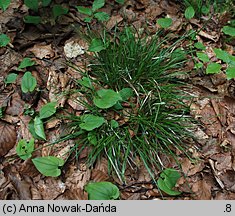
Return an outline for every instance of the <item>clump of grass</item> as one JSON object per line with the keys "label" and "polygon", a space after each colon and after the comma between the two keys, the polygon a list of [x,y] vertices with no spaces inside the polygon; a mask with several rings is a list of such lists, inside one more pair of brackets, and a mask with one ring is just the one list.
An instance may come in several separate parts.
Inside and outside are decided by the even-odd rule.
{"label": "clump of grass", "polygon": [[[116,34],[114,38],[103,40],[105,49],[98,52],[94,53],[86,79],[79,83],[79,91],[83,93],[87,100],[83,103],[87,108],[86,113],[104,118],[105,122],[100,126],[91,131],[83,131],[80,126],[82,116],[70,116],[71,124],[75,133],[79,138],[77,142],[78,152],[87,147],[91,149],[88,156],[88,165],[94,164],[96,160],[102,156],[106,156],[109,162],[110,170],[114,170],[122,182],[125,182],[125,172],[127,168],[138,167],[137,158],[141,159],[146,168],[154,180],[154,169],[160,170],[165,167],[159,155],[164,154],[173,157],[177,163],[176,149],[181,152],[187,154],[187,146],[184,142],[190,135],[187,129],[190,118],[188,117],[189,109],[183,102],[184,95],[178,88],[182,84],[175,76],[183,65],[185,60],[185,54],[181,49],[175,49],[177,42],[169,46],[167,38],[162,41],[158,35],[142,38],[138,36],[130,28],[126,28],[121,32]],[[106,88],[119,92],[124,88],[130,89],[133,93],[124,100],[118,102],[113,106],[106,109],[101,109],[94,104],[94,97],[97,97],[97,89]],[[91,80],[92,76],[96,80]],[[68,138],[72,137],[71,133]]]}

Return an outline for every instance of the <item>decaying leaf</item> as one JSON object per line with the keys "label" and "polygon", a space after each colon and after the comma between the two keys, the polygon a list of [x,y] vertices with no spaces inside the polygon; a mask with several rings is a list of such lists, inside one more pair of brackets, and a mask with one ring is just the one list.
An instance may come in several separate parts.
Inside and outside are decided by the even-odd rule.
{"label": "decaying leaf", "polygon": [[13,148],[16,143],[16,131],[14,126],[5,122],[1,121],[0,122],[0,157],[5,155],[9,150]]}

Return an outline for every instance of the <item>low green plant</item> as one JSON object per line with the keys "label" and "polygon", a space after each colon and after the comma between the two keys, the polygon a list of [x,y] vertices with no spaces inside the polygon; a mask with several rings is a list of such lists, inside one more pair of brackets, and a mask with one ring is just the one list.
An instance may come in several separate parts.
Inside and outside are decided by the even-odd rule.
{"label": "low green plant", "polygon": [[88,199],[91,200],[114,200],[119,198],[120,194],[118,187],[110,182],[92,182],[94,183],[89,183],[85,186],[85,190],[88,194]]}
{"label": "low green plant", "polygon": [[157,21],[158,25],[159,25],[163,28],[169,28],[172,24],[173,22],[171,18],[159,18]]}
{"label": "low green plant", "polygon": [[8,74],[4,81],[6,85],[7,84],[10,84],[15,82],[16,80],[18,75],[15,73],[12,73]]}
{"label": "low green plant", "polygon": [[226,68],[225,71],[228,80],[234,78],[235,78],[235,57],[227,52],[228,51],[221,50],[223,49],[214,48],[214,52],[218,60],[222,61],[221,63],[213,62],[209,59],[208,55],[206,54],[204,45],[201,43],[198,42],[194,44],[195,48],[201,50],[197,52],[196,51],[196,55],[198,59],[198,60],[195,64],[195,68],[198,69],[205,67],[205,70],[206,74],[215,74],[221,72],[222,66],[222,64],[226,64]]}
{"label": "low green plant", "polygon": [[0,34],[0,47],[3,47],[7,46],[10,42],[10,37],[9,39],[8,35],[4,34]]}
{"label": "low green plant", "polygon": [[167,194],[170,195],[174,196],[179,195],[182,193],[178,191],[176,191],[173,189],[175,186],[177,182],[181,176],[179,172],[177,170],[170,168],[163,170],[160,175],[159,179],[157,180],[157,184],[159,188]]}
{"label": "low green plant", "polygon": [[[90,149],[87,160],[88,165],[91,165],[102,156],[106,156],[109,162],[109,173],[115,172],[121,181],[125,183],[125,172],[128,167],[138,166],[136,161],[140,159],[155,182],[154,169],[156,168],[161,170],[163,165],[159,155],[163,154],[172,157],[177,161],[176,149],[187,155],[187,147],[184,141],[190,134],[186,128],[189,127],[190,118],[188,118],[187,114],[189,110],[188,106],[182,102],[185,97],[179,89],[180,81],[176,79],[176,75],[186,59],[186,52],[180,49],[176,49],[178,41],[169,46],[167,38],[161,39],[157,33],[154,37],[142,37],[136,33],[133,29],[127,27],[121,32],[116,32],[115,36],[110,38],[106,35],[99,38],[92,38],[91,41],[96,40],[97,48],[93,42],[92,47],[94,53],[90,61],[89,73],[94,79],[91,78],[88,73],[83,73],[84,77],[76,83],[79,85],[78,90],[84,96],[84,100],[78,101],[84,105],[86,112],[80,116],[69,115],[64,117],[71,121],[68,125],[71,129],[70,133],[61,137],[64,140],[79,137],[76,143],[76,157],[86,146]],[[93,119],[86,121],[88,117]]]}
{"label": "low green plant", "polygon": [[30,121],[29,126],[29,130],[33,136],[33,137],[37,139],[41,139],[46,140],[46,136],[44,130],[44,125],[43,127],[44,120],[50,117],[56,113],[56,107],[55,109],[56,103],[57,102],[51,102],[49,103],[48,103],[43,106],[42,107],[39,112],[39,115],[36,115],[33,120]]}
{"label": "low green plant", "polygon": [[27,71],[26,71],[23,76],[22,78],[21,85],[21,89],[23,93],[33,92],[35,89],[37,84],[37,80],[36,79],[32,74],[31,72]]}
{"label": "low green plant", "polygon": [[86,22],[90,23],[94,18],[98,20],[99,21],[103,22],[104,21],[108,21],[110,17],[107,13],[103,12],[98,12],[98,10],[105,6],[105,0],[94,0],[93,5],[92,3],[92,8],[85,7],[81,6],[77,6],[77,10],[81,13],[87,16],[84,18],[84,22]]}

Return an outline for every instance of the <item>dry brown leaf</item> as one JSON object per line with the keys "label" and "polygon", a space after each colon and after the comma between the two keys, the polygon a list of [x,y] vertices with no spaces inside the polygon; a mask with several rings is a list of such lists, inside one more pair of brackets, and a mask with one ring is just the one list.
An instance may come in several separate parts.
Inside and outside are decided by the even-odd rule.
{"label": "dry brown leaf", "polygon": [[192,190],[195,194],[195,198],[198,200],[210,200],[211,198],[211,187],[207,182],[203,180],[201,180],[197,181],[197,182],[193,184],[192,189]]}
{"label": "dry brown leaf", "polygon": [[16,143],[16,131],[14,126],[2,121],[0,121],[0,157],[5,155],[9,150],[13,148]]}
{"label": "dry brown leaf", "polygon": [[232,160],[231,153],[229,152],[225,153],[221,153],[217,154],[211,156],[210,158],[215,161],[215,169],[219,171],[222,171],[231,170],[232,164]]}
{"label": "dry brown leaf", "polygon": [[14,116],[18,116],[22,115],[24,111],[25,103],[21,98],[19,94],[17,92],[12,95],[11,101],[12,102],[8,103],[8,106],[6,110],[6,114],[8,114]]}
{"label": "dry brown leaf", "polygon": [[123,20],[123,17],[122,16],[118,14],[118,15],[111,16],[111,17],[107,23],[106,26],[107,29],[110,30],[115,27],[115,26]]}
{"label": "dry brown leaf", "polygon": [[33,46],[34,47],[28,50],[31,51],[37,58],[41,59],[46,58],[50,58],[54,57],[55,54],[51,46],[51,44],[47,45],[43,44],[37,44]]}
{"label": "dry brown leaf", "polygon": [[51,200],[57,198],[60,194],[64,193],[64,192],[66,188],[65,184],[59,179],[57,179],[50,177],[48,177],[44,179],[39,181],[37,186],[39,191],[42,196],[44,200]]}
{"label": "dry brown leaf", "polygon": [[76,110],[80,111],[85,110],[85,105],[83,104],[88,102],[87,101],[83,94],[82,94],[78,92],[73,94],[72,94],[67,101],[68,104],[75,110]]}
{"label": "dry brown leaf", "polygon": [[109,176],[105,173],[100,170],[94,169],[93,168],[91,175],[91,180],[95,181],[93,182],[98,182],[107,181],[109,178]]}

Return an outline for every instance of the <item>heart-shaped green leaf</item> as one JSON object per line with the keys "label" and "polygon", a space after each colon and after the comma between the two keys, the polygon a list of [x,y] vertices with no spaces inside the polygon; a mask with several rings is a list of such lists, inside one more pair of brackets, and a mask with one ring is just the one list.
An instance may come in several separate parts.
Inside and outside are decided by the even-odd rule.
{"label": "heart-shaped green leaf", "polygon": [[55,19],[60,16],[63,15],[67,14],[69,10],[68,8],[65,8],[60,5],[57,4],[53,6],[52,11],[53,15]]}
{"label": "heart-shaped green leaf", "polygon": [[94,16],[97,20],[102,22],[107,21],[108,21],[110,17],[109,14],[108,14],[104,12],[98,12],[94,14]]}
{"label": "heart-shaped green leaf", "polygon": [[205,63],[210,61],[209,60],[209,59],[208,55],[202,52],[197,52],[196,54],[199,59],[200,60]]}
{"label": "heart-shaped green leaf", "polygon": [[0,0],[0,8],[4,11],[7,9],[11,2],[11,0]]}
{"label": "heart-shaped green leaf", "polygon": [[212,74],[219,73],[222,67],[220,64],[216,63],[212,63],[208,65],[206,69],[206,73],[208,74]]}
{"label": "heart-shaped green leaf", "polygon": [[45,140],[46,140],[46,135],[45,135],[43,123],[41,119],[39,119],[41,118],[36,116],[34,119],[34,128],[36,135]]}
{"label": "heart-shaped green leaf", "polygon": [[131,97],[133,96],[133,90],[130,88],[123,88],[123,89],[119,91],[119,93],[122,99],[122,101],[126,101],[127,100]]}
{"label": "heart-shaped green leaf", "polygon": [[223,33],[230,36],[235,37],[235,28],[230,26],[224,26],[222,29]]}
{"label": "heart-shaped green leaf", "polygon": [[102,50],[106,49],[106,47],[102,40],[98,38],[96,38],[92,39],[92,40],[88,50],[91,52],[100,52]]}
{"label": "heart-shaped green leaf", "polygon": [[56,113],[56,107],[55,109],[56,103],[57,102],[51,102],[46,104],[40,109],[39,114],[40,119],[44,119],[49,117]]}
{"label": "heart-shaped green leaf", "polygon": [[171,26],[172,24],[172,19],[170,18],[161,18],[157,20],[158,25],[159,25],[163,28],[167,28]]}
{"label": "heart-shaped green leaf", "polygon": [[52,156],[48,156],[46,157],[40,157],[32,159],[32,161],[39,172],[46,176],[56,177],[60,175],[61,174],[61,170],[58,168],[64,165],[64,161],[63,159]]}
{"label": "heart-shaped green leaf", "polygon": [[93,101],[95,105],[99,108],[104,109],[109,108],[115,105],[117,102],[122,100],[122,98],[119,93],[116,92],[110,89],[102,89],[98,91],[97,92],[98,97],[95,97]]}
{"label": "heart-shaped green leaf", "polygon": [[169,168],[167,169],[166,169],[160,174],[160,178],[157,180],[157,184],[160,189],[166,193],[170,195],[177,195],[181,194],[181,192],[173,190],[173,186],[174,188],[177,182],[180,177],[180,173],[177,170]]}
{"label": "heart-shaped green leaf", "polygon": [[81,6],[78,6],[76,7],[78,11],[79,12],[86,15],[91,16],[92,16],[92,10],[89,8]]}
{"label": "heart-shaped green leaf", "polygon": [[88,199],[91,200],[111,200],[118,199],[120,194],[119,190],[117,186],[109,182],[97,182],[93,183],[89,183],[89,184],[85,186],[85,190],[88,194]]}
{"label": "heart-shaped green leaf", "polygon": [[36,13],[38,10],[38,0],[24,0],[24,4],[29,8],[35,11]]}
{"label": "heart-shaped green leaf", "polygon": [[33,150],[34,152],[34,139],[32,138],[28,143],[26,140],[22,139],[18,142],[16,149],[16,152],[19,157],[24,160],[25,160],[31,157],[32,155]]}
{"label": "heart-shaped green leaf", "polygon": [[0,34],[0,47],[3,47],[8,46],[6,45],[10,43],[10,37],[9,39],[8,35],[4,34]]}
{"label": "heart-shaped green leaf", "polygon": [[235,66],[232,66],[228,67],[226,71],[227,79],[229,80],[233,78],[235,78]]}
{"label": "heart-shaped green leaf", "polygon": [[185,13],[185,18],[188,19],[192,19],[194,17],[195,13],[195,11],[193,7],[191,6],[190,6],[186,8]]}
{"label": "heart-shaped green leaf", "polygon": [[10,73],[10,75],[9,73],[5,80],[5,82],[4,80],[5,84],[7,84],[14,83],[16,80],[18,75],[14,73]]}
{"label": "heart-shaped green leaf", "polygon": [[106,120],[102,117],[96,116],[90,114],[86,114],[86,115],[81,116],[82,123],[78,125],[80,126],[80,128],[87,131],[91,131],[96,128],[100,127],[105,121]]}
{"label": "heart-shaped green leaf", "polygon": [[94,0],[92,7],[92,11],[95,11],[101,8],[105,5],[105,0]]}
{"label": "heart-shaped green leaf", "polygon": [[35,60],[34,62],[31,58],[24,58],[20,64],[18,68],[19,70],[27,67],[32,66],[35,64]]}
{"label": "heart-shaped green leaf", "polygon": [[28,72],[28,71],[23,75],[21,84],[21,88],[24,93],[31,92],[33,92],[37,84],[37,81],[36,80],[31,73],[32,72]]}

